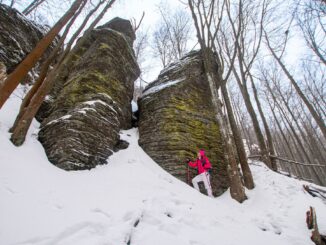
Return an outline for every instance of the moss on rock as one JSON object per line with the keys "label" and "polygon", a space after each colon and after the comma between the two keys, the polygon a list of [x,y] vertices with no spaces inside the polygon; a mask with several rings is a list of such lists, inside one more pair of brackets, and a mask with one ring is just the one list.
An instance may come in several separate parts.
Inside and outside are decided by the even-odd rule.
{"label": "moss on rock", "polygon": [[[185,160],[189,158],[195,159],[199,149],[205,149],[213,167],[212,183],[215,195],[222,193],[229,185],[226,165],[224,161],[224,156],[219,129],[210,95],[209,85],[203,73],[203,66],[200,54],[199,52],[191,52],[179,62],[173,64],[161,73],[157,80],[152,83],[144,92],[144,96],[139,100],[140,115],[139,128],[140,138],[139,143],[147,153],[167,171],[185,182],[188,174]],[[170,83],[174,84],[170,86],[165,85]],[[178,81],[175,83],[171,83],[173,81]]]}
{"label": "moss on rock", "polygon": [[120,142],[119,137],[119,130],[131,127],[131,102],[133,94],[133,84],[139,75],[140,71],[132,49],[123,34],[108,28],[104,29],[96,29],[80,39],[74,48],[64,61],[64,67],[56,77],[55,86],[51,92],[51,100],[47,107],[49,111],[42,113],[44,117],[39,134],[39,139],[43,145],[50,161],[61,168],[68,170],[90,169],[97,165],[106,163],[107,158]]}

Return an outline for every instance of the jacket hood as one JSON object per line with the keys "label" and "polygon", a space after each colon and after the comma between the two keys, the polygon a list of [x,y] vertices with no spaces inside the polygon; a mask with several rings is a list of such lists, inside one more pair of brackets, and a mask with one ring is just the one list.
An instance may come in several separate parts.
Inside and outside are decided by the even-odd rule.
{"label": "jacket hood", "polygon": [[199,152],[201,156],[205,156],[205,152],[202,148]]}

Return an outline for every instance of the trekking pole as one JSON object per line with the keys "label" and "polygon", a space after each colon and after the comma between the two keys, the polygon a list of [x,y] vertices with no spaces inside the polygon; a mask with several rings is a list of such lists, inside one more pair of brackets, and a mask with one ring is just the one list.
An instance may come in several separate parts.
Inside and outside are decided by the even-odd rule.
{"label": "trekking pole", "polygon": [[189,166],[187,163],[187,182],[189,186],[190,184],[190,175]]}

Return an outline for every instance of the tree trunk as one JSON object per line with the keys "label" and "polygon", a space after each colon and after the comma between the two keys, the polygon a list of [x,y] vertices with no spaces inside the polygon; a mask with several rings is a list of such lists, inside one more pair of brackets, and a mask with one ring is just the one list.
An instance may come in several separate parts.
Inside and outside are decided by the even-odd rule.
{"label": "tree trunk", "polygon": [[241,92],[248,112],[252,120],[253,125],[258,142],[262,157],[263,162],[271,169],[273,169],[272,166],[271,158],[269,157],[269,153],[264,139],[263,134],[260,128],[256,113],[250,100],[250,96],[245,83],[242,83],[240,78],[235,69],[233,71]]}
{"label": "tree trunk", "polygon": [[[188,0],[188,2],[194,22],[197,34],[198,41],[201,47],[204,66],[205,74],[207,78],[209,84],[212,97],[212,101],[213,105],[216,110],[216,116],[220,127],[220,131],[222,139],[225,145],[226,151],[225,157],[227,161],[228,165],[228,172],[230,179],[230,189],[231,197],[241,203],[247,198],[245,194],[244,188],[241,181],[240,175],[237,168],[237,165],[234,153],[232,150],[232,143],[228,134],[229,130],[221,108],[221,103],[218,97],[218,85],[217,81],[223,82],[222,77],[216,77],[217,74],[221,75],[220,71],[216,72],[214,64],[215,60],[212,51],[206,46],[204,37],[202,36],[192,1],[193,0]],[[204,27],[202,24],[202,30],[204,33]]]}
{"label": "tree trunk", "polygon": [[213,104],[216,109],[217,113],[217,119],[220,126],[222,139],[225,145],[226,151],[226,156],[225,154],[226,159],[229,164],[228,172],[230,179],[230,189],[231,197],[241,203],[247,199],[241,180],[239,172],[237,167],[237,163],[234,150],[232,145],[232,141],[229,132],[228,122],[222,112],[221,103],[218,98],[218,94],[216,86],[217,82],[215,77],[212,63],[211,51],[206,49],[203,53],[204,53],[204,64],[208,81],[209,82],[212,95]]}
{"label": "tree trunk", "polygon": [[[310,157],[305,149],[305,148],[302,143],[302,142],[288,118],[285,112],[284,111],[278,103],[277,102],[278,108],[282,113],[290,128],[292,132],[292,133],[296,139],[297,142],[300,147],[301,150],[305,156],[307,160],[310,164],[314,162],[312,160]],[[322,182],[316,171],[314,167],[310,167],[312,168],[308,170],[313,170],[311,171],[315,177],[317,184],[322,184]]]}
{"label": "tree trunk", "polygon": [[[22,122],[22,118],[28,107],[31,100],[44,81],[48,72],[50,66],[56,58],[57,54],[62,47],[62,46],[71,27],[74,23],[74,22],[79,15],[86,4],[86,0],[73,17],[69,22],[65,29],[65,30],[56,46],[52,51],[48,58],[46,60],[42,65],[41,70],[39,76],[36,81],[28,92],[24,98],[20,107],[20,110],[18,115],[15,120],[14,124],[10,130],[8,131],[13,133],[11,137],[12,141],[16,146],[20,145],[24,142],[25,136],[21,139],[22,134],[19,136],[12,132],[16,132],[15,128],[16,128],[18,124]],[[58,63],[61,64],[59,63],[63,60],[59,59]],[[18,145],[16,143],[17,141]]]}
{"label": "tree trunk", "polygon": [[35,0],[27,6],[22,12],[25,16],[29,15],[30,13],[45,1],[46,0]]}
{"label": "tree trunk", "polygon": [[[257,106],[260,116],[262,119],[266,134],[267,138],[268,146],[269,151],[271,155],[275,155],[275,150],[274,148],[272,136],[266,119],[261,106],[258,96],[257,90],[253,80],[253,78],[251,74],[249,74],[253,90],[254,96]],[[273,170],[276,171],[277,171],[276,159],[275,158],[271,158],[271,165]]]}
{"label": "tree trunk", "polygon": [[[73,44],[86,25],[89,19],[98,9],[105,1],[106,0],[101,0],[96,7],[92,10],[90,12],[85,18],[80,26],[70,39],[65,49],[61,55],[60,54],[58,65],[55,69],[56,71],[51,77],[47,77],[48,82],[51,82],[51,80],[55,79],[58,75],[62,74],[64,69],[68,69],[70,68],[66,66],[66,63],[70,63],[71,59],[74,59],[74,50],[70,51]],[[107,11],[113,4],[116,0],[110,0],[104,7],[96,18],[89,26],[85,31],[83,36],[86,36],[90,34],[90,33],[98,23],[103,17]],[[61,88],[61,86],[56,85],[51,92],[55,95]],[[83,42],[84,38],[79,41]],[[82,44],[79,45],[82,46]]]}
{"label": "tree trunk", "polygon": [[242,118],[239,111],[241,110],[238,107],[238,105],[236,105],[231,96],[231,100],[233,108],[235,108],[235,112],[237,120],[237,124],[240,125],[242,132],[243,138],[247,139],[246,140],[246,144],[249,150],[249,153],[252,154],[252,141],[250,135],[247,131],[247,130],[244,125],[243,118],[243,116]]}
{"label": "tree trunk", "polygon": [[[308,148],[308,149],[310,153],[309,155],[307,151],[304,151],[304,153],[310,163],[314,163],[313,155],[313,151],[309,143],[309,142],[304,133],[302,130],[302,128],[298,123],[298,121],[281,92],[280,88],[277,85],[276,87],[278,90],[281,98],[287,110],[292,118],[294,123],[299,131],[300,134],[307,147],[304,147],[302,142],[300,139],[296,139],[300,141],[299,144],[301,144],[304,149]],[[321,178],[318,172],[314,166],[311,166],[311,169],[318,182],[321,184],[324,184],[323,178]],[[282,112],[290,127],[294,129],[291,130],[295,133],[295,130],[292,125],[293,125],[287,117],[286,112],[284,112],[280,104],[279,106],[279,110],[280,108]],[[297,137],[299,136],[294,136]]]}
{"label": "tree trunk", "polygon": [[325,141],[323,143],[322,138],[321,140],[317,131],[310,120],[310,118],[306,112],[304,111],[303,111],[305,115],[306,119],[306,120],[309,124],[310,127],[313,132],[313,135],[315,135],[315,140],[318,141],[318,145],[322,148],[322,152],[323,150],[326,154],[326,150]]}
{"label": "tree trunk", "polygon": [[38,60],[43,54],[47,48],[52,42],[56,36],[60,31],[65,24],[69,21],[81,5],[84,0],[75,0],[70,9],[66,13],[44,37],[40,40],[36,46],[26,57],[16,68],[8,77],[3,84],[0,89],[0,110],[3,105],[21,81],[27,74],[30,69],[35,65]]}
{"label": "tree trunk", "polygon": [[[68,54],[66,49],[60,57],[59,61],[53,69],[48,75],[46,79],[35,93],[28,106],[23,109],[22,114],[19,121],[14,129],[11,137],[11,141],[18,146],[24,142],[29,126],[45,98],[45,97],[53,87],[55,80],[55,74],[60,73],[60,69],[64,63],[63,64],[63,60],[66,56]],[[99,16],[103,17],[104,13],[111,7],[115,0],[111,0],[104,8]],[[97,17],[92,23],[88,29],[87,28],[87,33],[89,33],[92,27],[93,29],[100,19]],[[93,14],[100,4],[91,12]],[[82,26],[86,26],[85,19]],[[79,28],[77,32],[81,32],[82,28]],[[77,37],[76,32],[72,39]],[[86,19],[90,17],[89,14]],[[72,40],[69,41],[72,43]]]}
{"label": "tree trunk", "polygon": [[305,104],[321,130],[324,137],[325,139],[326,137],[326,127],[324,121],[318,114],[313,107],[300,88],[293,77],[287,69],[280,59],[276,54],[270,45],[269,41],[266,34],[266,37],[267,45],[273,56],[280,66],[287,77],[290,81],[293,86],[300,97]]}
{"label": "tree trunk", "polygon": [[[274,111],[274,110],[271,105],[269,101],[268,102],[268,103],[270,107],[275,121],[277,125],[282,137],[286,144],[286,145],[282,146],[287,148],[290,154],[290,158],[294,160],[296,160],[296,159],[290,145],[290,143],[284,133]],[[294,168],[297,173],[298,176],[303,176],[301,172],[298,167],[299,166],[294,165]]]}
{"label": "tree trunk", "polygon": [[233,111],[229,97],[226,84],[223,83],[221,87],[222,92],[225,104],[227,109],[229,122],[230,124],[235,143],[237,151],[239,158],[239,160],[243,174],[245,186],[249,189],[253,189],[254,187],[254,183],[251,171],[248,164],[246,154],[244,148],[243,142],[240,135],[234,116]]}

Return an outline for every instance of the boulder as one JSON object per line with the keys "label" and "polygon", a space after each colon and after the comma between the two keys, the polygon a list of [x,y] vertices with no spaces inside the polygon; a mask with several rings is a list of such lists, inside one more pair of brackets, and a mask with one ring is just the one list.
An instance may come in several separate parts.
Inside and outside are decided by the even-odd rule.
{"label": "boulder", "polygon": [[[6,67],[6,73],[8,74],[12,72],[15,68],[36,45],[40,39],[42,39],[48,30],[48,29],[29,20],[23,15],[15,9],[14,9],[0,3],[0,60]],[[45,59],[49,56],[50,53],[58,39],[55,39],[54,43],[47,50],[40,60],[28,75],[23,81],[25,83],[32,83],[39,72],[40,64]]]}
{"label": "boulder", "polygon": [[[151,157],[165,170],[181,180],[187,182],[188,177],[186,159],[189,158],[194,160],[199,149],[204,149],[213,166],[212,179],[212,185],[215,196],[221,193],[229,186],[229,181],[227,173],[227,167],[224,159],[223,146],[221,139],[215,111],[213,106],[208,82],[204,73],[204,69],[200,51],[192,51],[179,61],[172,64],[162,71],[156,80],[145,89],[141,99],[139,101],[139,144],[145,151]],[[196,173],[192,172],[192,178]]]}
{"label": "boulder", "polygon": [[89,169],[101,164],[105,164],[108,157],[116,150],[125,148],[127,143],[121,141],[119,135],[120,129],[126,129],[130,127],[132,114],[131,107],[131,102],[133,94],[133,83],[139,77],[140,72],[132,47],[124,34],[116,30],[107,27],[93,30],[80,39],[65,61],[65,69],[56,78],[56,93],[51,93],[48,105],[48,112],[42,122],[39,134],[39,140],[43,145],[50,161],[57,166],[66,170],[76,170]]}

